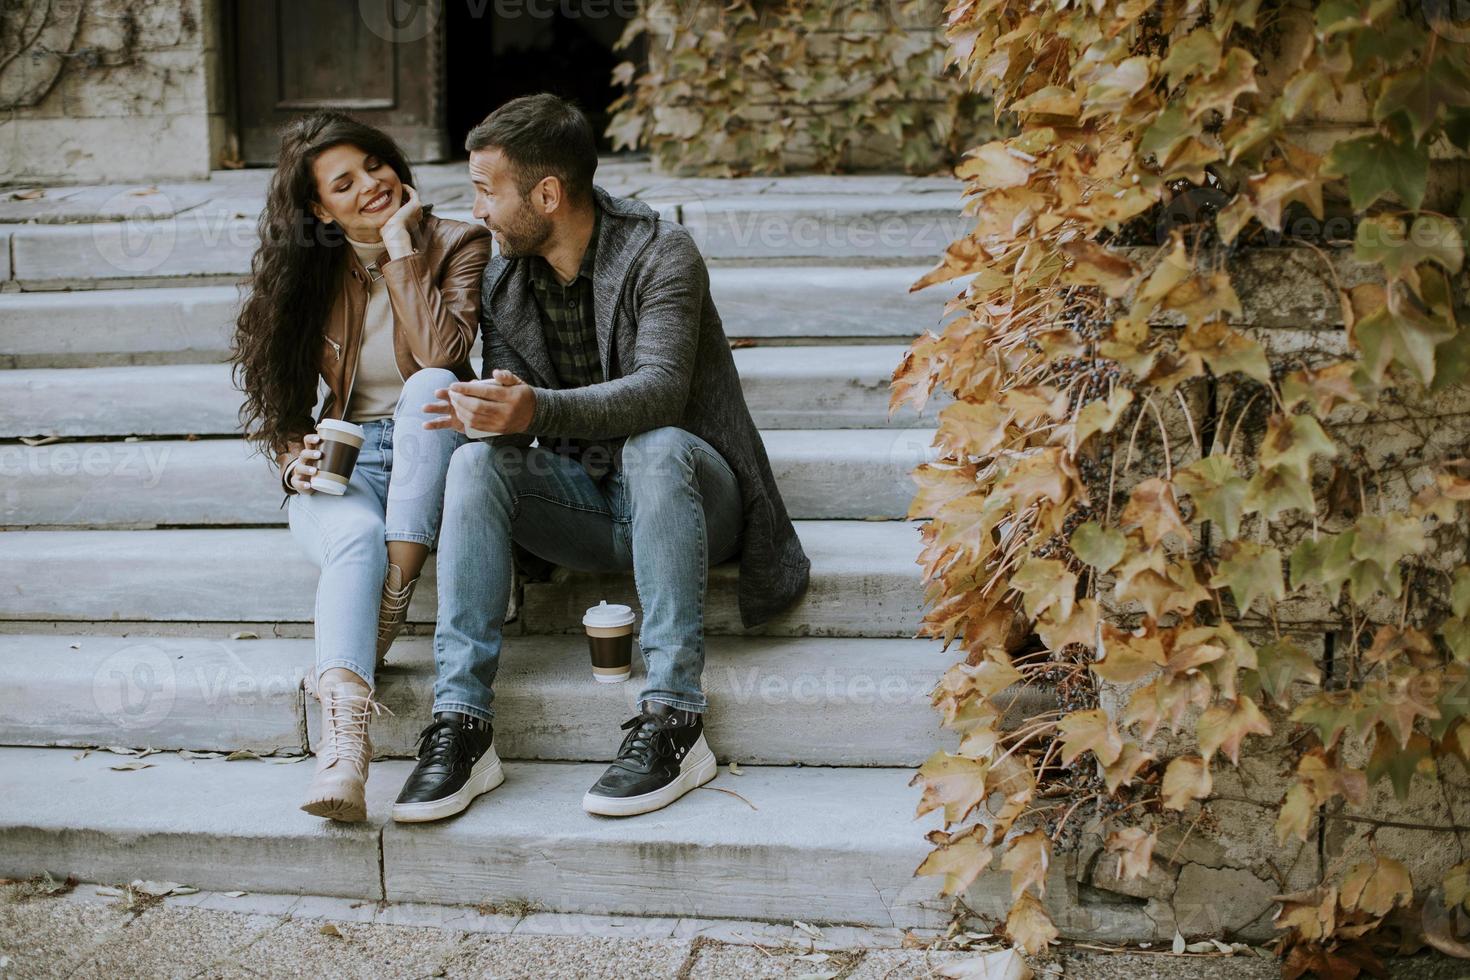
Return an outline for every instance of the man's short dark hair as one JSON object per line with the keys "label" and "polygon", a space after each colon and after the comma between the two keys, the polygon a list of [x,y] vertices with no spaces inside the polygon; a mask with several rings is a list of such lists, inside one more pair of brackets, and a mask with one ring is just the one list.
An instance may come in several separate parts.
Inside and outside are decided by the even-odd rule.
{"label": "man's short dark hair", "polygon": [[467,134],[465,148],[470,152],[494,147],[502,151],[513,169],[521,196],[525,197],[535,185],[548,176],[558,176],[571,201],[590,202],[598,159],[593,128],[584,113],[572,102],[548,92],[515,98],[498,108]]}

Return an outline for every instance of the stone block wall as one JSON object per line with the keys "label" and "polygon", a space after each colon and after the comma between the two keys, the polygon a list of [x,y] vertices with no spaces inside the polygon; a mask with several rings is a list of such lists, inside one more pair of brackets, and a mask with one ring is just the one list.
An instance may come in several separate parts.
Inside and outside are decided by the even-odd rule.
{"label": "stone block wall", "polygon": [[0,182],[69,183],[201,178],[220,163],[226,142],[225,65],[220,42],[218,0],[87,0],[22,0],[0,12],[0,142]]}

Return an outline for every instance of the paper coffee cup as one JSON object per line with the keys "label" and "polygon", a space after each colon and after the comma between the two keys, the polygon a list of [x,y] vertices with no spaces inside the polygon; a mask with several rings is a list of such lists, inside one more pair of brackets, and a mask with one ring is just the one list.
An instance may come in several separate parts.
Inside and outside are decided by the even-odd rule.
{"label": "paper coffee cup", "polygon": [[318,424],[317,431],[321,437],[320,448],[323,455],[317,465],[318,472],[311,479],[310,486],[315,490],[332,495],[343,495],[346,491],[352,472],[365,439],[365,431],[361,426],[341,420],[325,419]]}
{"label": "paper coffee cup", "polygon": [[[471,439],[478,439],[498,436],[502,433],[475,429],[465,422],[465,435]],[[482,379],[493,384],[499,384],[492,378]]]}
{"label": "paper coffee cup", "polygon": [[603,599],[597,606],[590,607],[584,615],[583,624],[587,635],[594,676],[598,682],[613,683],[627,680],[631,673],[631,650],[634,616],[633,610],[627,605],[606,603]]}

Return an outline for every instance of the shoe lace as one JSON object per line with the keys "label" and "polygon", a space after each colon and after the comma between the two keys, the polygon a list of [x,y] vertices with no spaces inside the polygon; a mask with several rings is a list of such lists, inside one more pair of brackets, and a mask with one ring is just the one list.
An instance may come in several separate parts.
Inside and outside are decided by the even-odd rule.
{"label": "shoe lace", "polygon": [[462,727],[454,722],[442,719],[436,719],[420,731],[416,756],[421,762],[451,770],[455,769],[467,755],[466,739],[462,735]]}
{"label": "shoe lace", "polygon": [[325,749],[332,759],[346,761],[362,769],[369,763],[367,730],[370,720],[385,713],[393,716],[391,709],[367,695],[344,694],[335,691],[327,693],[322,708],[329,715],[330,723],[327,727],[327,743]]}
{"label": "shoe lace", "polygon": [[404,619],[417,578],[405,584],[400,590],[394,590],[385,582],[382,593],[377,631],[378,641],[385,641],[394,638]]}
{"label": "shoe lace", "polygon": [[669,723],[658,716],[650,714],[640,714],[624,722],[620,727],[624,730],[630,730],[624,738],[618,753],[617,761],[633,763],[640,768],[647,768],[657,755],[673,755],[676,751]]}

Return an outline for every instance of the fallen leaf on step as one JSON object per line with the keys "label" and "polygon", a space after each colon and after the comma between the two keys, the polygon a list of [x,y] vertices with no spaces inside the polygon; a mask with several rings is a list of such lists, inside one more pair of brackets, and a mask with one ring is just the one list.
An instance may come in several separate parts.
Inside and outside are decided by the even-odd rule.
{"label": "fallen leaf on step", "polygon": [[233,751],[226,757],[226,761],[237,761],[255,759],[260,759],[259,755],[253,751],[241,749]]}
{"label": "fallen leaf on step", "polygon": [[729,763],[728,770],[732,776],[743,776],[743,770],[737,763],[733,761]]}
{"label": "fallen leaf on step", "polygon": [[144,758],[152,754],[158,754],[159,750],[148,747],[141,749],[119,746],[110,746],[105,749],[110,753],[140,758]]}
{"label": "fallen leaf on step", "polygon": [[323,935],[337,937],[343,937],[340,931],[333,923],[326,923],[319,928],[319,933]]}
{"label": "fallen leaf on step", "polygon": [[123,897],[125,893],[122,889],[111,886],[100,886],[95,889],[95,895],[105,897]]}
{"label": "fallen leaf on step", "polygon": [[248,894],[246,891],[238,890],[233,891],[229,891],[222,893],[225,897],[237,898]]}
{"label": "fallen leaf on step", "polygon": [[34,200],[43,198],[45,194],[44,189],[37,188],[14,192],[11,196],[11,200]]}
{"label": "fallen leaf on step", "polygon": [[198,893],[198,888],[170,881],[155,881],[135,880],[130,883],[130,888],[134,891],[154,897],[163,897],[169,895],[184,895]]}
{"label": "fallen leaf on step", "polygon": [[258,757],[262,761],[269,764],[285,765],[288,764],[295,764],[306,760],[309,756],[301,755],[296,756],[274,757]]}
{"label": "fallen leaf on step", "polygon": [[250,631],[238,631],[230,635],[230,640],[256,640],[260,638],[257,633]]}
{"label": "fallen leaf on step", "polygon": [[1186,942],[1182,934],[1177,931],[1173,939],[1172,946],[1173,953],[1178,954],[1184,954],[1186,947]]}
{"label": "fallen leaf on step", "polygon": [[831,958],[828,953],[820,952],[814,952],[794,957],[795,960],[807,962],[819,963],[827,961]]}
{"label": "fallen leaf on step", "polygon": [[1201,942],[1190,943],[1186,945],[1186,952],[1193,953],[1212,953],[1217,951],[1213,941],[1199,941]]}
{"label": "fallen leaf on step", "polygon": [[42,437],[21,437],[20,440],[23,444],[29,447],[38,447],[52,444],[61,441],[61,437],[53,435]]}
{"label": "fallen leaf on step", "polygon": [[186,759],[218,759],[223,758],[225,754],[221,752],[214,752],[187,750],[180,750],[178,753],[179,757]]}
{"label": "fallen leaf on step", "polygon": [[124,763],[116,764],[109,767],[110,769],[120,771],[134,771],[153,767],[152,763],[137,761],[131,761]]}
{"label": "fallen leaf on step", "polygon": [[1019,953],[1013,949],[1002,949],[971,958],[959,959],[946,963],[938,968],[939,975],[954,980],[1030,980],[1035,975]]}
{"label": "fallen leaf on step", "polygon": [[158,194],[160,190],[155,186],[149,186],[132,190],[128,192],[128,196],[148,196]]}
{"label": "fallen leaf on step", "polygon": [[798,929],[817,939],[822,938],[822,933],[818,928],[799,920],[793,920],[793,926]]}

